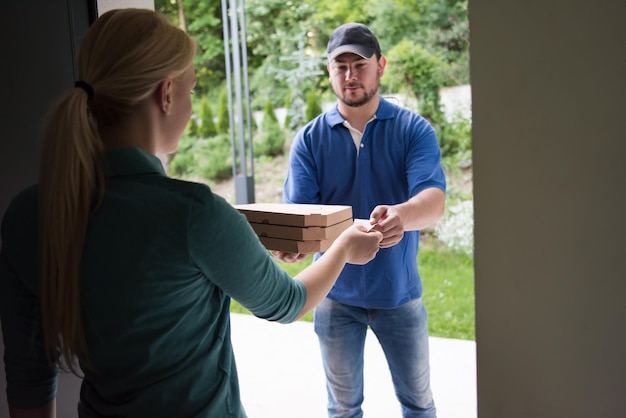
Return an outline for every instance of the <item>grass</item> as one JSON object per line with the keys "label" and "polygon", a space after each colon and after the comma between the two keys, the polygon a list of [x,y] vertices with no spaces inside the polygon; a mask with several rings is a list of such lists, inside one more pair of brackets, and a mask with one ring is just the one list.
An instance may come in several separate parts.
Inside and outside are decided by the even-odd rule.
{"label": "grass", "polygon": [[[454,253],[433,240],[423,239],[421,243],[418,258],[418,265],[424,288],[423,300],[429,315],[429,334],[432,336],[468,340],[475,340],[474,311],[474,281],[473,262],[472,258],[462,254]],[[294,264],[278,263],[293,276],[310,264],[313,257],[311,257]],[[236,302],[231,301],[231,312],[242,313],[250,313]],[[312,321],[312,312],[302,318],[303,321]]]}
{"label": "grass", "polygon": [[423,285],[423,300],[429,314],[429,335],[440,337],[468,340],[475,340],[474,291],[474,276],[473,259],[467,255],[455,253],[437,243],[421,244],[418,256],[418,266]]}

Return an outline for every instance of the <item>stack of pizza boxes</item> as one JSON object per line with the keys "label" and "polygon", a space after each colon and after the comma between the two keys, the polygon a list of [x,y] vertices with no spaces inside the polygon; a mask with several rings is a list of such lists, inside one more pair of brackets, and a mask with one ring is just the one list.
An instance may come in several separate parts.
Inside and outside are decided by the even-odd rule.
{"label": "stack of pizza boxes", "polygon": [[269,250],[283,251],[304,254],[326,251],[332,243],[346,228],[350,227],[353,223],[351,206],[333,205],[299,204],[274,204],[255,203],[235,205],[235,208],[244,215],[264,246]]}

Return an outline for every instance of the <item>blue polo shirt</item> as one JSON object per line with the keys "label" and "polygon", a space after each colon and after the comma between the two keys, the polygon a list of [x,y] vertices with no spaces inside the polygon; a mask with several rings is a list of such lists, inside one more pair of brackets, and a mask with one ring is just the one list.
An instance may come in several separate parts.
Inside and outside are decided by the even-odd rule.
{"label": "blue polo shirt", "polygon": [[[85,375],[81,390],[79,412],[81,417],[111,416],[128,417],[246,417],[240,400],[237,374],[230,337],[230,297],[236,299],[258,317],[285,323],[292,322],[305,304],[306,290],[302,283],[292,280],[275,262],[262,245],[244,217],[222,198],[214,195],[206,185],[167,178],[158,158],[134,148],[106,152],[109,174],[104,203],[89,223],[82,263],[81,293],[87,341],[93,370],[83,368]],[[36,407],[46,403],[55,397],[57,368],[48,364],[43,353],[38,299],[37,188],[33,187],[23,192],[13,200],[3,219],[0,259],[0,312],[5,343],[5,362],[8,402],[15,407]]]}
{"label": "blue polo shirt", "polygon": [[[434,187],[445,191],[446,181],[441,165],[441,152],[435,132],[426,120],[413,112],[395,105],[381,97],[375,117],[365,128],[358,151],[337,107],[318,116],[298,132],[291,146],[289,167],[284,184],[283,199],[285,203],[303,203],[351,205],[354,218],[368,219],[374,207],[381,204],[390,205],[403,203],[423,190]],[[420,231],[408,231],[397,245],[380,251],[374,260],[363,266],[346,265],[328,297],[346,304],[366,308],[392,308],[422,296],[422,286],[416,263]]]}

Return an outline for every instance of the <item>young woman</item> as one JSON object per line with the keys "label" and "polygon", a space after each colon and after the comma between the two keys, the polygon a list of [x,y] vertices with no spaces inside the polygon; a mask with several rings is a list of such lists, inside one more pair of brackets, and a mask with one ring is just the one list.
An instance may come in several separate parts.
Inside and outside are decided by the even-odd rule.
{"label": "young woman", "polygon": [[39,184],[15,196],[3,219],[0,261],[0,309],[5,345],[5,365],[11,417],[54,417],[57,370],[59,364],[84,375],[78,409],[80,417],[246,417],[239,395],[237,374],[230,339],[229,305],[231,296],[260,318],[285,323],[295,321],[323,300],[346,263],[365,264],[376,255],[383,234],[353,226],[344,232],[321,258],[292,279],[273,261],[242,215],[205,185],[168,178],[156,154],[173,152],[191,116],[191,93],[196,83],[192,64],[196,43],[156,12],[139,9],[121,9],[104,13],[85,34],[78,59],[80,79],[51,109],[45,127]]}

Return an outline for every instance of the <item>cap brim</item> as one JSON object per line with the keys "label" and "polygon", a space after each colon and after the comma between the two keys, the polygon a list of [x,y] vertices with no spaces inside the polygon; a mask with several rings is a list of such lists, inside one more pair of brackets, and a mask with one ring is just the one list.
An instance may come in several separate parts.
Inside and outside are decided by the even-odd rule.
{"label": "cap brim", "polygon": [[333,60],[338,56],[342,54],[349,53],[357,54],[363,58],[368,59],[372,57],[374,53],[374,51],[361,45],[343,45],[338,47],[327,55],[329,61]]}

